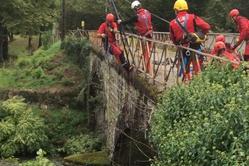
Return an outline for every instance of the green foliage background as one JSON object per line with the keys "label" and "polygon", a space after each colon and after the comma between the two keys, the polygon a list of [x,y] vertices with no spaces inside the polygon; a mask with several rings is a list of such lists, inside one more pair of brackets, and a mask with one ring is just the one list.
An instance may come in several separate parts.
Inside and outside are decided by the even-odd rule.
{"label": "green foliage background", "polygon": [[[228,13],[232,8],[236,8],[240,9],[242,15],[249,17],[249,12],[248,14],[249,6],[249,0],[208,0],[201,2],[198,0],[187,0],[189,4],[190,13],[194,13],[202,17],[212,25],[212,30],[216,32],[235,32],[235,29],[228,17]],[[87,0],[83,1],[77,0],[72,0],[70,1],[66,1],[67,5],[66,23],[67,29],[75,29],[80,26],[80,21],[84,20],[86,24],[86,29],[97,29],[101,22],[104,21],[106,12],[114,12],[112,6],[104,0]],[[171,20],[175,18],[175,14],[173,10],[173,6],[175,1],[171,0],[141,0],[141,2],[145,8],[167,20]],[[126,19],[135,14],[130,8],[130,4],[125,1],[127,0],[116,0],[117,7],[120,14],[123,19]],[[155,26],[155,30],[160,31],[168,31],[168,24],[157,19],[153,17],[153,22]],[[132,2],[132,0],[128,0],[126,1]]]}
{"label": "green foliage background", "polygon": [[211,66],[201,75],[195,79],[188,86],[182,85],[174,88],[166,92],[162,97],[153,116],[151,137],[158,150],[159,155],[153,165],[157,166],[178,165],[249,165],[249,159],[248,141],[249,131],[249,105],[248,101],[249,97],[249,80],[247,75],[243,70],[231,71],[230,67],[222,68],[213,67]]}
{"label": "green foliage background", "polygon": [[[81,107],[81,111],[70,108],[57,108],[49,107],[41,108],[37,105],[27,105],[22,97],[15,97],[6,101],[0,101],[0,157],[7,157],[21,155],[19,156],[34,154],[38,149],[42,148],[50,155],[61,155],[85,152],[90,152],[100,150],[102,146],[100,139],[98,139],[96,134],[89,133],[89,131],[86,126],[86,122],[87,116],[85,111]],[[56,43],[46,50],[40,49],[31,57],[29,56],[20,56],[15,63],[8,68],[0,70],[0,76],[2,73],[1,87],[0,85],[1,90],[9,88],[15,85],[15,88],[42,88],[45,86],[52,85],[47,80],[48,77],[44,71],[54,69],[60,69],[62,63],[64,69],[68,67],[72,70],[74,66],[79,66],[74,63],[79,62],[83,69],[88,68],[83,65],[89,63],[88,59],[90,54],[89,45],[85,38],[76,41],[65,45],[65,52],[68,53],[63,61],[58,61],[58,63],[53,63],[58,53],[62,54],[60,42]],[[31,165],[35,163],[40,163],[49,162],[44,158],[38,156],[37,160],[33,162],[27,162],[26,165]],[[53,80],[53,84],[57,85],[61,83],[57,80]],[[78,108],[76,103],[73,108]],[[75,51],[73,55],[71,51]],[[45,84],[40,84],[41,81]]]}

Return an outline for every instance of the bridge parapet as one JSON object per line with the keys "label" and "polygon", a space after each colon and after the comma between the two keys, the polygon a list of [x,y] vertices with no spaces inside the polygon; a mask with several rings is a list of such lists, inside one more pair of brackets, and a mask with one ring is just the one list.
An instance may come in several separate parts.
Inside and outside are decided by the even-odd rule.
{"label": "bridge parapet", "polygon": [[[198,56],[203,56],[205,60],[211,57],[222,61],[229,62],[229,60],[221,57],[213,56],[207,53],[201,52],[187,47],[174,45],[169,39],[169,33],[160,32],[154,32],[154,39],[149,39],[133,34],[127,33],[121,38],[120,34],[117,35],[119,45],[124,49],[125,55],[129,62],[135,66],[135,72],[137,72],[149,82],[153,84],[159,85],[160,89],[162,89],[173,86],[179,83],[181,83],[182,79],[179,75],[179,62],[182,61],[183,56],[182,54],[183,50],[188,51],[196,60],[200,64]],[[96,31],[75,31],[74,34],[78,33],[84,36],[87,36],[94,46],[102,48],[103,46],[101,39],[97,38]],[[149,47],[150,44],[151,49],[150,54],[151,72],[146,71],[146,62],[144,58],[144,46]],[[215,38],[217,34],[210,34],[208,40],[205,44],[206,48],[212,48]],[[234,41],[237,36],[236,34],[227,34],[227,37],[230,36],[230,40]]]}

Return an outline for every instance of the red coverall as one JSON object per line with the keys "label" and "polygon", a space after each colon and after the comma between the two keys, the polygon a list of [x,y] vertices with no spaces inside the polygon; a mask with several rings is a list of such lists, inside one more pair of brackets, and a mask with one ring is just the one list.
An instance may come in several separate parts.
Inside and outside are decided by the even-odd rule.
{"label": "red coverall", "polygon": [[237,55],[235,55],[230,52],[226,50],[223,54],[224,58],[225,57],[231,62],[234,69],[235,69],[239,68],[239,64],[232,63],[233,62],[241,63],[240,62],[240,60],[235,56]]}
{"label": "red coverall", "polygon": [[237,16],[235,20],[236,25],[237,23],[237,28],[240,34],[239,39],[240,40],[236,43],[235,48],[240,45],[243,41],[246,41],[246,46],[244,54],[244,57],[246,61],[249,61],[249,20],[246,18],[241,16]]}
{"label": "red coverall", "polygon": [[[230,53],[234,53],[234,52],[231,47],[230,43],[224,43],[226,47],[226,51]],[[213,55],[217,53],[216,52],[213,48],[210,53]]]}
{"label": "red coverall", "polygon": [[122,49],[117,45],[116,40],[115,33],[110,30],[111,29],[115,30],[116,32],[117,28],[117,24],[115,22],[109,23],[109,24],[108,26],[106,22],[105,22],[101,24],[98,30],[98,33],[101,34],[105,34],[107,38],[105,39],[108,39],[108,48],[104,48],[107,49],[108,49],[110,53],[114,55],[117,61],[120,63],[120,57],[123,53]]}
{"label": "red coverall", "polygon": [[[204,21],[204,20],[197,16],[193,14],[188,14],[188,12],[184,11],[182,11],[177,14],[177,17],[179,21],[186,29],[189,33],[193,33],[196,32],[197,28],[203,32],[201,33],[207,34],[210,29],[210,25]],[[178,45],[179,44],[196,49],[200,49],[200,44],[192,44],[186,41],[184,41],[185,33],[178,23],[177,24],[176,19],[175,19],[170,22],[170,37],[174,44]],[[185,64],[184,63],[186,71],[184,72],[185,78],[190,78],[190,65],[192,62],[194,71],[196,74],[200,72],[201,70],[200,64],[196,58],[192,58],[192,60],[191,61],[187,60]],[[186,58],[185,52],[183,54]]]}
{"label": "red coverall", "polygon": [[[152,32],[153,28],[151,18],[151,14],[148,10],[141,8],[137,10],[137,19],[135,23],[135,27],[139,35],[143,36],[147,38],[152,38]],[[145,62],[146,72],[151,73],[150,53],[151,47],[151,42],[147,42],[149,43],[143,43],[142,45],[144,60]]]}
{"label": "red coverall", "polygon": [[[237,55],[233,52],[232,52],[226,48],[227,49],[221,52],[223,53],[220,53],[221,56],[223,56],[229,60],[232,64],[233,68],[235,69],[239,68],[240,62],[240,60]],[[214,49],[213,49],[211,53],[212,55],[217,56],[218,53],[219,55],[218,51]],[[235,62],[239,64],[237,64],[233,63],[231,62]],[[226,64],[226,62],[223,63]]]}

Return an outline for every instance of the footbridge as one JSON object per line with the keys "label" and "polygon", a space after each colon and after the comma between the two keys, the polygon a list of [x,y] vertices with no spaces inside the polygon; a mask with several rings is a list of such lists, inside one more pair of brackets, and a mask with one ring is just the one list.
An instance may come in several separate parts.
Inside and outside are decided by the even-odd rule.
{"label": "footbridge", "polygon": [[[208,53],[215,43],[215,37],[219,34],[209,34],[208,39],[203,45],[203,52],[181,46],[176,46],[169,40],[169,33],[163,32],[154,32],[153,39],[149,39],[130,33],[117,34],[118,40],[118,44],[123,48],[126,57],[130,64],[134,64],[134,70],[128,73],[118,64],[111,57],[103,48],[101,39],[97,37],[96,31],[81,31],[77,30],[70,33],[74,36],[88,38],[92,45],[91,62],[90,68],[92,84],[98,82],[102,87],[105,100],[104,108],[94,114],[97,127],[104,133],[106,141],[106,145],[108,149],[113,165],[149,165],[151,158],[156,155],[156,152],[148,141],[148,133],[150,122],[158,95],[161,91],[181,83],[181,78],[178,77],[178,64],[180,60],[182,50],[188,51],[196,58],[201,55],[206,59],[212,57],[224,61],[229,61],[221,57],[214,57]],[[144,46],[151,44],[150,61],[152,70],[148,73],[145,69],[145,61],[143,56]],[[227,42],[234,43],[238,34],[225,34]],[[243,46],[238,50],[243,52]]]}

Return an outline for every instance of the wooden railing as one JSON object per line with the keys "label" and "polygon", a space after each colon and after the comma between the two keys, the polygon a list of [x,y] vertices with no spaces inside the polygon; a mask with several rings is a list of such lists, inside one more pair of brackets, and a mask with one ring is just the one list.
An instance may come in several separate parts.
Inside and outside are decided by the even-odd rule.
{"label": "wooden railing", "polygon": [[[135,66],[135,71],[139,72],[143,76],[149,81],[154,84],[159,84],[168,87],[179,83],[184,79],[179,74],[179,67],[180,63],[183,63],[183,51],[190,55],[196,60],[197,64],[200,64],[200,57],[204,58],[204,60],[210,58],[214,58],[226,62],[230,62],[225,58],[219,57],[206,53],[186,47],[174,45],[169,39],[169,33],[159,32],[154,32],[153,39],[148,39],[134,34],[126,33],[122,41],[120,35],[121,34],[117,34],[117,41],[119,45],[124,49],[125,55],[129,62]],[[90,40],[92,44],[102,50],[103,46],[101,39],[97,37],[96,31],[71,31],[71,35],[72,34],[79,37],[86,37]],[[144,48],[149,48],[150,45],[150,58],[151,70],[150,72],[146,71],[146,62],[144,58]],[[212,48],[215,40],[215,37],[219,34],[209,34],[208,41],[203,45],[207,48]],[[229,41],[234,42],[238,34],[225,34]],[[184,70],[185,65],[182,65]]]}

